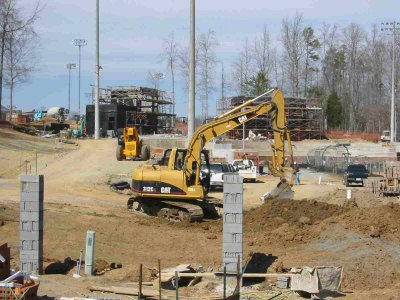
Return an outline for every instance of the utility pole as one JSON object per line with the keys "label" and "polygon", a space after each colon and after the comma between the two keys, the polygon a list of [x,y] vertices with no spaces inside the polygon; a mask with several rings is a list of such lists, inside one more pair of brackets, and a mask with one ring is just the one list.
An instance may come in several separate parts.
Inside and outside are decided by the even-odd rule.
{"label": "utility pole", "polygon": [[80,89],[81,81],[81,49],[82,47],[87,45],[87,41],[84,39],[74,39],[73,41],[73,45],[78,47],[79,49],[79,65],[78,63],[79,75],[78,88],[79,92],[78,97],[78,112],[80,116],[80,105],[81,87]]}
{"label": "utility pole", "polygon": [[195,127],[195,58],[195,0],[190,0],[190,41],[189,50],[190,54],[189,75],[189,90],[188,113],[188,143],[189,143],[194,133]]}
{"label": "utility pole", "polygon": [[65,65],[65,66],[68,70],[69,75],[68,84],[68,113],[70,116],[71,112],[71,101],[70,97],[71,91],[71,69],[76,69],[76,64],[70,63],[68,64]]}
{"label": "utility pole", "polygon": [[96,56],[95,77],[95,139],[99,139],[100,135],[100,125],[99,106],[99,84],[100,68],[99,47],[99,0],[96,0]]}
{"label": "utility pole", "polygon": [[391,96],[391,114],[390,123],[390,142],[392,143],[396,142],[396,138],[397,132],[396,133],[395,114],[395,99],[394,101],[395,95],[395,60],[396,56],[395,49],[395,37],[398,32],[399,32],[400,28],[399,26],[400,24],[399,22],[394,21],[392,22],[387,22],[381,23],[381,31],[389,31],[392,36],[392,73]]}

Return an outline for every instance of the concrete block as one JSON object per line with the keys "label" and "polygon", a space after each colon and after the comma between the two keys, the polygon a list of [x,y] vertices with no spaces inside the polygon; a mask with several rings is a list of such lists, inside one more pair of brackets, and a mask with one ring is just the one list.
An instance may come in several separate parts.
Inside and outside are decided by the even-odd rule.
{"label": "concrete block", "polygon": [[40,239],[33,239],[25,238],[27,239],[22,239],[20,242],[20,251],[26,250],[29,251],[35,251],[38,253],[40,252],[38,251],[42,248],[38,240]]}
{"label": "concrete block", "polygon": [[226,184],[226,188],[228,192],[228,193],[237,194],[239,194],[241,189],[242,189],[243,185],[242,184],[238,184],[226,183],[224,181],[224,187]]}
{"label": "concrete block", "polygon": [[44,192],[42,191],[32,191],[34,192],[28,191],[30,192],[21,192],[20,197],[20,201],[29,202],[38,202],[43,201],[44,197]]}
{"label": "concrete block", "polygon": [[38,251],[33,251],[33,253],[25,253],[25,251],[20,253],[20,260],[25,261],[41,260],[43,259],[43,255],[38,253],[36,252]]}
{"label": "concrete block", "polygon": [[41,183],[25,182],[21,182],[21,187],[20,191],[23,192],[39,192],[43,191],[43,185],[39,184]]}
{"label": "concrete block", "polygon": [[[224,184],[224,203],[225,203],[228,205],[242,205],[243,201],[242,195],[240,192],[236,191],[232,191],[230,190],[230,186],[226,186],[226,190]],[[243,186],[238,190],[243,191]]]}
{"label": "concrete block", "polygon": [[239,233],[228,233],[224,232],[223,235],[223,239],[224,243],[242,243],[243,241],[243,235]]}
{"label": "concrete block", "polygon": [[36,274],[42,274],[43,272],[43,265],[40,260],[36,261],[32,261],[28,260],[30,261],[20,261],[20,267],[21,271],[31,274],[33,273]]}
{"label": "concrete block", "polygon": [[20,173],[20,181],[23,182],[41,183],[45,182],[44,181],[44,175],[38,175],[26,174],[22,173],[21,175]]}
{"label": "concrete block", "polygon": [[20,221],[20,231],[29,232],[43,230],[43,222],[35,221]]}
{"label": "concrete block", "polygon": [[44,216],[43,212],[44,192],[44,179],[43,175],[32,175],[22,174],[20,178],[21,182],[20,209],[20,266],[21,270],[30,273],[34,273],[41,274],[43,271],[43,267],[42,263],[43,259],[43,220]]}
{"label": "concrete block", "polygon": [[239,183],[243,184],[243,177],[238,175],[225,175],[224,178],[224,183]]}
{"label": "concrete block", "polygon": [[37,231],[32,231],[30,232],[20,231],[20,240],[22,245],[22,241],[32,241],[36,240],[36,241],[40,240],[43,236],[43,231],[41,230]]}
{"label": "concrete block", "polygon": [[21,211],[20,214],[20,220],[23,221],[36,221],[43,222],[43,211],[35,212],[27,212]]}
{"label": "concrete block", "polygon": [[[239,265],[240,271],[242,267],[243,253],[243,178],[238,175],[226,175],[224,178],[224,184],[223,188],[224,200],[223,223],[223,263],[229,272],[236,272],[238,268],[238,258],[240,257]],[[227,282],[228,286],[235,286],[237,281],[233,278],[230,278]]]}
{"label": "concrete block", "polygon": [[[21,201],[20,204],[20,211],[23,212],[40,212],[44,210],[44,206],[43,201]],[[21,200],[23,196],[24,195],[21,195]]]}
{"label": "concrete block", "polygon": [[239,242],[234,243],[230,243],[224,242],[223,245],[224,253],[241,253],[243,249],[243,247],[241,247],[241,243]]}

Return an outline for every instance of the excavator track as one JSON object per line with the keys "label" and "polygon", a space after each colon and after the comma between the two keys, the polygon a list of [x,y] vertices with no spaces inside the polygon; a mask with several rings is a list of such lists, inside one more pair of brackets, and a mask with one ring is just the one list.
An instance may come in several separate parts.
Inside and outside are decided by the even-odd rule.
{"label": "excavator track", "polygon": [[172,222],[193,222],[202,220],[204,216],[202,201],[197,200],[187,201],[173,201],[157,199],[150,199],[130,198],[127,204],[128,210],[140,212],[148,215],[157,216],[165,219]]}

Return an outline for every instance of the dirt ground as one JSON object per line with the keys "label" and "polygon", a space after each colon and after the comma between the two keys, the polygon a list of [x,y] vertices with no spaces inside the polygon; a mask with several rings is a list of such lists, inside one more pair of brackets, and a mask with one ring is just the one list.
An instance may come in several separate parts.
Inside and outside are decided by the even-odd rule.
{"label": "dirt ground", "polygon": [[[169,267],[184,263],[200,264],[205,268],[218,269],[221,264],[222,238],[222,224],[220,220],[211,220],[187,225],[167,223],[163,220],[130,213],[125,209],[128,196],[111,191],[107,183],[114,178],[129,178],[130,171],[143,163],[128,161],[118,162],[115,158],[116,141],[112,139],[92,140],[79,140],[73,145],[26,135],[5,129],[0,129],[0,241],[9,243],[12,247],[13,265],[18,267],[19,216],[19,187],[18,174],[28,169],[35,173],[36,168],[35,153],[38,153],[38,172],[45,175],[45,210],[44,247],[45,267],[63,262],[67,258],[78,259],[80,250],[84,249],[86,230],[96,230],[96,257],[105,261],[122,263],[122,268],[110,271],[101,276],[72,279],[73,270],[67,270],[67,275],[41,275],[40,295],[55,296],[92,296],[88,289],[89,285],[104,285],[131,284],[138,281],[138,267],[141,262],[144,266],[146,280],[150,280],[150,269],[157,266],[157,260],[161,259],[162,267]],[[378,199],[361,188],[353,188],[353,201],[346,200],[346,192],[340,178],[302,169],[301,185],[294,187],[296,201],[271,201],[263,205],[258,197],[274,187],[279,180],[270,176],[260,177],[259,183],[245,183],[244,251],[246,260],[257,252],[269,256],[268,272],[274,272],[281,267],[331,265],[344,267],[343,289],[346,299],[400,299],[400,230],[400,208],[397,198]],[[221,192],[213,192],[211,196],[222,197]],[[322,175],[322,184],[317,183]]]}

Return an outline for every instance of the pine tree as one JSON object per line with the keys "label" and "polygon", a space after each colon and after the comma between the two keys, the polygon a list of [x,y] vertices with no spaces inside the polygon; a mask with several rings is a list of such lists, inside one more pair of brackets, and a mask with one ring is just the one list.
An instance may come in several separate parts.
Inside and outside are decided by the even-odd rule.
{"label": "pine tree", "polygon": [[342,104],[336,92],[332,92],[329,96],[327,102],[327,107],[326,112],[327,118],[328,128],[336,128],[340,126],[342,122]]}

